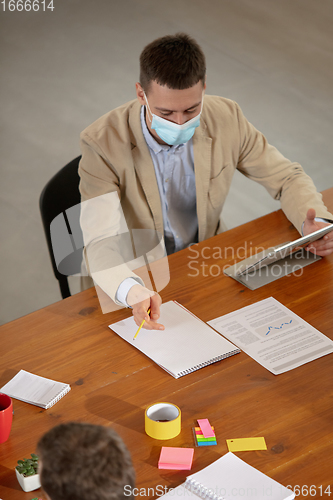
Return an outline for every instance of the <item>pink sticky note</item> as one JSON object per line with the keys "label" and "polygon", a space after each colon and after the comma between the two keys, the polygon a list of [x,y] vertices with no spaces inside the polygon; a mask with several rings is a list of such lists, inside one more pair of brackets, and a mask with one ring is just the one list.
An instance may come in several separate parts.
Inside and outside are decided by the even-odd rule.
{"label": "pink sticky note", "polygon": [[197,420],[201,430],[205,438],[211,437],[215,437],[215,435],[214,431],[211,426],[208,419],[199,419]]}
{"label": "pink sticky note", "polygon": [[194,450],[193,448],[162,447],[159,459],[158,466],[159,469],[186,470],[190,470],[192,465]]}

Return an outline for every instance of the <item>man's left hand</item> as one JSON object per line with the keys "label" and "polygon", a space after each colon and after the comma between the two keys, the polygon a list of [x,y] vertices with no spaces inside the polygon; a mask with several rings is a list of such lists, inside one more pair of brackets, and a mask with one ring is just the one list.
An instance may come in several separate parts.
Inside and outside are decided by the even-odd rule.
{"label": "man's left hand", "polygon": [[[332,231],[326,235],[318,240],[309,244],[306,249],[319,256],[327,256],[333,252],[333,231]],[[309,209],[304,223],[303,232],[305,236],[313,232],[325,227],[330,224],[323,222],[315,221],[316,213],[314,209]]]}

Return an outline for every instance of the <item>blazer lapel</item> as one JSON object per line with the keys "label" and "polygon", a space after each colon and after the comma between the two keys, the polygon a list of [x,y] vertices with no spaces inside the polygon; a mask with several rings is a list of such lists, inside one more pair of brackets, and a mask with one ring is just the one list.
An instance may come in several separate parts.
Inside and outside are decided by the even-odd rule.
{"label": "blazer lapel", "polygon": [[199,128],[193,137],[194,157],[194,165],[196,184],[197,209],[198,225],[199,231],[198,238],[200,242],[206,239],[207,221],[207,211],[208,195],[210,179],[212,146],[212,139],[204,134],[205,124],[202,125],[204,126]]}
{"label": "blazer lapel", "polygon": [[156,230],[164,235],[163,218],[159,192],[153,163],[145,140],[142,131],[140,119],[140,104],[138,103],[131,110],[129,118],[130,129],[132,132],[132,154],[135,168],[152,214]]}

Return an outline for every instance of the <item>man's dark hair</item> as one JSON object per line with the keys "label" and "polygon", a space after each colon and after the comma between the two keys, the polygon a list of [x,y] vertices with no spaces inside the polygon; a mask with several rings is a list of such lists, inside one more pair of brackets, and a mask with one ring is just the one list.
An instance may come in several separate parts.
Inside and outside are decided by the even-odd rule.
{"label": "man's dark hair", "polygon": [[202,81],[203,86],[205,82],[206,66],[205,57],[201,48],[193,38],[186,34],[181,33],[171,36],[166,36],[156,39],[145,47],[140,56],[140,83],[145,92],[148,92],[151,81],[155,81],[159,84],[174,89],[187,89]]}
{"label": "man's dark hair", "polygon": [[[96,425],[72,422],[56,426],[42,436],[37,446],[37,452],[41,462],[41,474],[40,478],[42,487],[51,500],[117,500],[130,498],[135,482],[135,475],[130,455],[124,443],[118,434],[110,428]],[[127,495],[123,495],[126,490]]]}

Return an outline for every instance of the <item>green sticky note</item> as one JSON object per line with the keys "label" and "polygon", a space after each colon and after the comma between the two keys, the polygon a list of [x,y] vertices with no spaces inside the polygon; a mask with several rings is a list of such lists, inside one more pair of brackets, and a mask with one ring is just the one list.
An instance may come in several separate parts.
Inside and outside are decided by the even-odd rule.
{"label": "green sticky note", "polygon": [[196,435],[196,438],[198,442],[204,441],[207,442],[212,441],[216,441],[216,437],[212,437],[206,438],[204,436]]}

